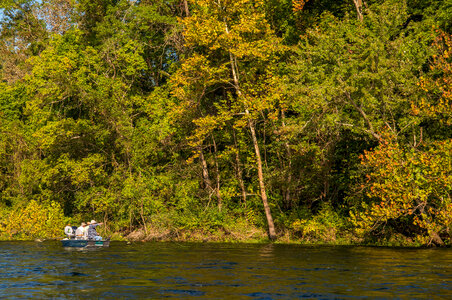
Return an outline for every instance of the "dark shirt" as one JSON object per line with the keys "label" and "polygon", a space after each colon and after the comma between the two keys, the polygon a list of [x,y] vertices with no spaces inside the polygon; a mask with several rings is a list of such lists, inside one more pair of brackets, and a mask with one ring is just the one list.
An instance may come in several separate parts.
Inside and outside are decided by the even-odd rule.
{"label": "dark shirt", "polygon": [[89,240],[94,239],[95,236],[98,236],[98,234],[96,230],[96,227],[100,225],[98,224],[91,224],[90,226],[89,224],[88,233],[88,238]]}

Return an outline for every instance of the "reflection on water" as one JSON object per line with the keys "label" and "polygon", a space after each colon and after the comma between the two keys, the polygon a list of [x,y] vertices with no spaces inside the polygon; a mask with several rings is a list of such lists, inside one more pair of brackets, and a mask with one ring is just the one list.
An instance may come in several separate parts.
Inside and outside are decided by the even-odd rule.
{"label": "reflection on water", "polygon": [[178,243],[140,243],[128,245],[119,242],[111,244],[110,248],[79,250],[62,248],[58,242],[35,243],[31,242],[0,242],[0,298],[84,298],[189,298],[212,299],[278,299],[311,298],[325,299],[334,298],[360,298],[368,296],[379,298],[452,298],[452,253],[450,249],[402,249],[355,247],[305,247],[293,245],[204,244]]}
{"label": "reflection on water", "polygon": [[267,244],[260,247],[258,252],[260,257],[263,258],[268,258],[270,259],[274,257],[274,254],[275,244]]}

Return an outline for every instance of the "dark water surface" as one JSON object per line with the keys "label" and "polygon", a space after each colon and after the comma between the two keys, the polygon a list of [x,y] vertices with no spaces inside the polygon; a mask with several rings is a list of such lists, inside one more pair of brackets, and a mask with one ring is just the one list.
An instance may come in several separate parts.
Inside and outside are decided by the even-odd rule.
{"label": "dark water surface", "polygon": [[366,297],[411,299],[415,298],[434,299],[452,299],[452,249],[402,249],[355,247],[306,247],[295,245],[156,243],[139,243],[128,245],[121,242],[113,242],[109,248],[82,251],[63,249],[59,242],[0,242],[0,298],[26,298],[55,299],[80,298],[135,299],[188,298],[211,299],[294,299],[298,298],[327,299],[362,298]]}

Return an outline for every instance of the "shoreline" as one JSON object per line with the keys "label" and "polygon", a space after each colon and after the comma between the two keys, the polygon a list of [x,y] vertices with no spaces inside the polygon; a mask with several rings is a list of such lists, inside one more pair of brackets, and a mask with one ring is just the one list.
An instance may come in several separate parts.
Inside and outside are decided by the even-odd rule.
{"label": "shoreline", "polygon": [[[140,243],[177,243],[200,244],[252,244],[256,245],[260,244],[265,245],[269,244],[290,246],[295,245],[307,247],[362,247],[381,248],[404,249],[450,249],[452,245],[438,246],[414,245],[399,245],[380,243],[336,243],[338,244],[315,242],[301,242],[293,241],[289,242],[271,241],[270,240],[264,241],[238,241],[226,240],[222,241],[214,240],[205,241],[197,240],[148,240],[135,240],[131,241],[127,240],[112,240],[112,242],[120,242],[129,244]],[[62,239],[53,239],[0,239],[0,243],[5,242],[31,242],[35,243],[56,242],[60,241]]]}
{"label": "shoreline", "polygon": [[[331,247],[339,246],[354,247],[384,247],[388,248],[419,249],[446,248],[450,248],[451,244],[446,244],[441,246],[433,244],[428,245],[416,243],[408,239],[402,240],[381,240],[370,241],[360,240],[356,237],[348,236],[350,238],[339,238],[334,241],[328,241],[317,239],[307,239],[288,237],[287,234],[278,237],[275,241],[271,241],[268,237],[260,232],[259,236],[248,238],[235,236],[235,239],[230,235],[219,235],[218,232],[213,232],[208,235],[199,231],[185,231],[175,236],[171,234],[155,236],[150,234],[145,235],[143,230],[136,230],[125,236],[119,232],[101,235],[110,237],[113,242],[144,243],[152,242],[161,243],[209,243],[213,244],[218,243],[241,244],[268,244]],[[56,238],[52,237],[26,238],[18,238],[10,237],[8,238],[4,237],[0,237],[0,242],[33,242],[58,241],[64,238],[63,236]]]}

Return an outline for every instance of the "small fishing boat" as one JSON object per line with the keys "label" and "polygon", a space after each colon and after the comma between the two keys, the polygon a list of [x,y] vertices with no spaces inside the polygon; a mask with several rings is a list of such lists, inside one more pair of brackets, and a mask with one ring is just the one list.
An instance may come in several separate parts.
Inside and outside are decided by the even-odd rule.
{"label": "small fishing boat", "polygon": [[62,240],[61,240],[63,248],[64,247],[71,247],[82,248],[103,247],[109,247],[110,241],[110,239],[102,240],[98,241],[92,240],[86,240],[68,239],[64,239]]}

